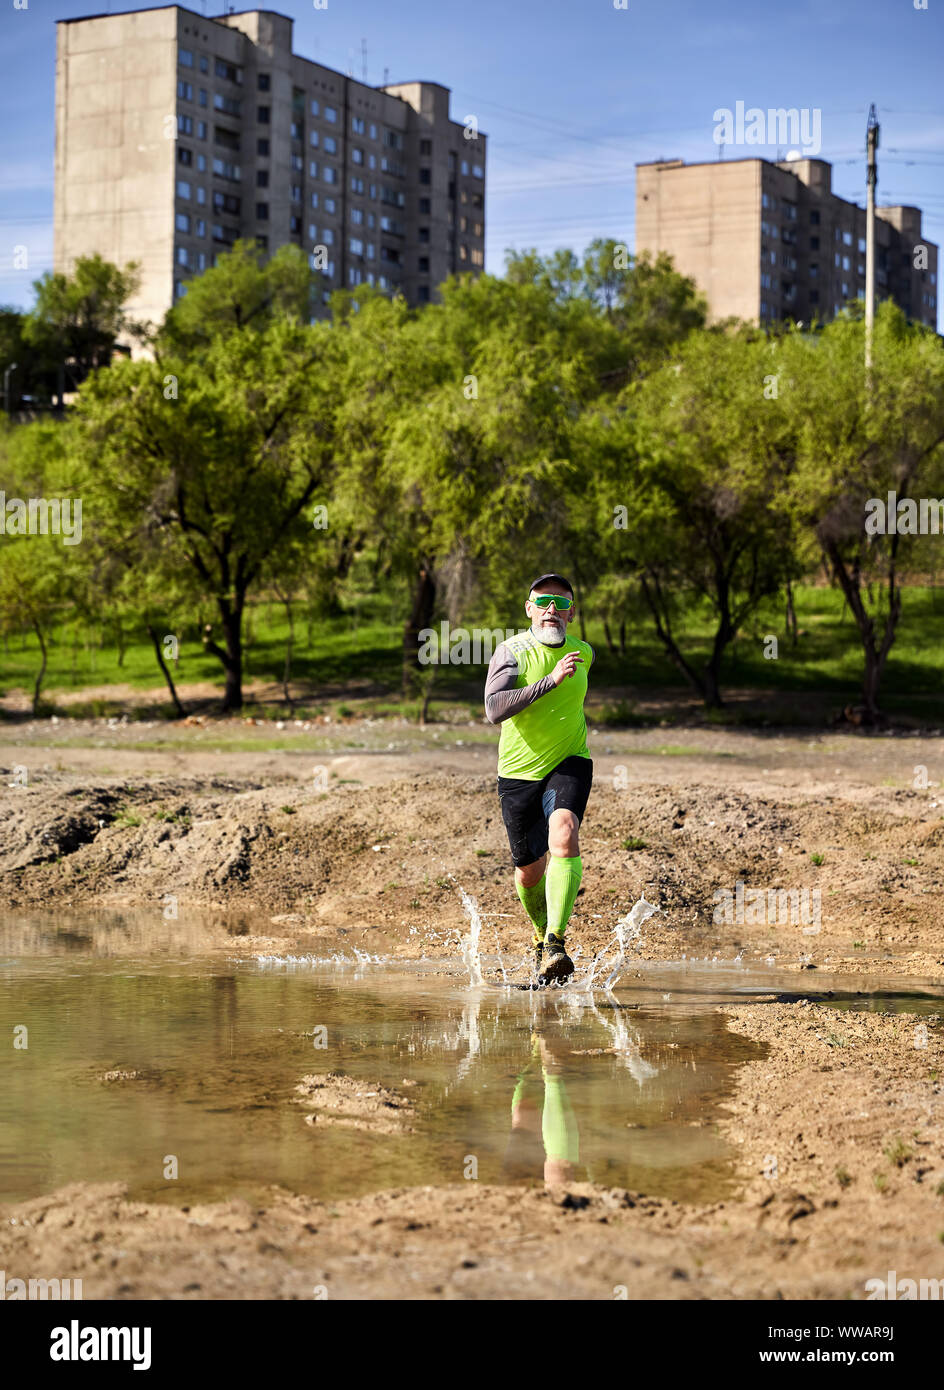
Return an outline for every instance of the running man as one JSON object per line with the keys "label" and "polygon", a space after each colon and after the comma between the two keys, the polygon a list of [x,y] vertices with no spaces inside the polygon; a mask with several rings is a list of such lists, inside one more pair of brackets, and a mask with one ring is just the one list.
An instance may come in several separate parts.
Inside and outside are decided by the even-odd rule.
{"label": "running man", "polygon": [[485,708],[488,721],[501,724],[498,769],[498,793],[513,860],[517,893],[532,923],[535,966],[539,985],[566,979],[575,969],[563,942],[583,874],[577,835],[592,784],[592,763],[588,751],[584,705],[594,653],[590,645],[567,635],[567,627],[575,615],[573,586],[559,574],[544,574],[534,581],[524,608],[531,628],[499,644],[491,659],[485,690]]}

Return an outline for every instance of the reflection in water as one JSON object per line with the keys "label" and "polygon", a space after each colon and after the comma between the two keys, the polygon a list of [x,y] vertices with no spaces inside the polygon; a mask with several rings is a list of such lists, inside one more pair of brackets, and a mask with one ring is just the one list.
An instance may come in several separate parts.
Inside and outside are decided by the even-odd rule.
{"label": "reflection in water", "polygon": [[[330,1200],[394,1186],[461,1183],[466,1156],[475,1154],[480,1182],[563,1182],[575,1177],[681,1200],[718,1200],[734,1189],[735,1176],[713,1120],[731,1092],[736,1065],[763,1050],[726,1029],[717,991],[675,982],[671,1000],[644,978],[615,995],[584,990],[526,992],[468,985],[468,979],[388,963],[277,967],[198,954],[182,923],[165,924],[173,942],[157,953],[138,919],[70,927],[67,937],[36,917],[0,919],[0,1039],[26,1026],[28,1049],[0,1049],[0,1200],[32,1197],[78,1181],[123,1181],[131,1197],[181,1203],[260,1194],[273,1184]],[[302,1076],[340,1074],[331,1122],[308,1124],[296,1091]],[[408,1121],[391,1112],[373,1124],[369,1112],[380,1086],[410,1100]],[[164,1157],[177,1156],[179,1179],[164,1179]]]}

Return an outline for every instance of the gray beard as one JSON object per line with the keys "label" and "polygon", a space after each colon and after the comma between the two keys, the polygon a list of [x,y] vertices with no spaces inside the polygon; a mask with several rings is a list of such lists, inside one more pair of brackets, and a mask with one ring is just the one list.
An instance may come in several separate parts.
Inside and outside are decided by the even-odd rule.
{"label": "gray beard", "polygon": [[532,624],[532,630],[537,638],[542,644],[556,646],[566,639],[566,625],[562,623],[558,626],[549,626],[542,629]]}

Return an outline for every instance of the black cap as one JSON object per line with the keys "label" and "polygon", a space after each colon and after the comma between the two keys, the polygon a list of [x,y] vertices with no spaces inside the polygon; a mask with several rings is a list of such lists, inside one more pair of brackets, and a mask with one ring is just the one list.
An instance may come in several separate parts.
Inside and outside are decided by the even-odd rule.
{"label": "black cap", "polygon": [[530,587],[529,592],[533,592],[548,581],[555,581],[569,591],[572,598],[574,597],[574,589],[570,582],[565,578],[559,574],[553,573],[546,573],[537,578]]}

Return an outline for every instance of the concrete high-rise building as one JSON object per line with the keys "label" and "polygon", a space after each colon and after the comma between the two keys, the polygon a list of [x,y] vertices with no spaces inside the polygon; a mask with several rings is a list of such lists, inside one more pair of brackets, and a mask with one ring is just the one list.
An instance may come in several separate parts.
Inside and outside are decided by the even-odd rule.
{"label": "concrete high-rise building", "polygon": [[97,253],[121,266],[134,259],[141,265],[141,288],[130,309],[135,318],[158,322],[193,277],[239,238],[253,238],[270,253],[288,243],[304,248],[323,277],[323,304],[333,289],[368,283],[403,293],[410,304],[426,303],[449,273],[483,271],[486,139],[470,117],[464,125],[450,119],[448,89],[436,83],[417,81],[374,87],[292,53],[293,20],[262,9],[209,18],[179,6],[59,21],[57,44],[54,266],[68,272],[76,257]]}
{"label": "concrete high-rise building", "polygon": [[[865,296],[866,211],[831,192],[831,165],[819,159],[803,158],[775,162],[753,158],[694,164],[675,159],[636,165],[636,249],[670,253],[678,271],[693,278],[706,299],[713,322],[731,316],[758,322],[832,320],[849,300]],[[936,327],[938,247],[921,235],[921,209],[905,206],[876,208],[876,301],[891,297],[912,319]]]}

